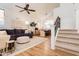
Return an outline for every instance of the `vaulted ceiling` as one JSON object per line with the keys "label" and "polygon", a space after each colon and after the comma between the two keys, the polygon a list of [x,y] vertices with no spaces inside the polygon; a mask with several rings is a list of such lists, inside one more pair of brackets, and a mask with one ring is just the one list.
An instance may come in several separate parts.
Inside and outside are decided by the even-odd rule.
{"label": "vaulted ceiling", "polygon": [[[22,12],[18,12],[21,10],[23,9],[21,9],[16,7],[15,5],[19,5],[20,6],[25,7],[26,3],[2,3],[1,2],[0,7],[4,9],[9,9],[10,10],[9,13],[11,11],[16,14],[23,15],[23,18],[25,14],[26,16],[24,17],[28,16],[30,17],[31,15],[32,18],[36,18],[37,19],[41,17],[45,16],[51,13],[52,13],[53,9],[60,6],[59,5],[58,3],[29,3],[30,5],[30,7],[28,8],[36,10],[36,12],[32,12],[30,13],[32,14],[28,15],[26,11]],[[12,14],[12,13],[11,12],[11,14]]]}
{"label": "vaulted ceiling", "polygon": [[[0,3],[0,8],[5,10],[5,21],[6,23],[11,25],[13,23],[12,20],[24,20],[24,23],[27,19],[29,21],[36,20],[34,21],[38,20],[40,22],[42,18],[42,23],[45,17],[46,19],[46,17],[51,14],[52,16],[51,17],[54,17],[53,16],[53,9],[59,7],[60,4],[58,3],[29,3],[30,7],[28,8],[36,10],[36,12],[31,12],[30,16],[29,13],[28,15],[26,11],[22,12],[18,12],[21,10],[23,9],[21,9],[16,7],[15,5],[18,5],[22,7],[26,7],[24,6],[28,3]],[[50,16],[49,16],[48,20],[50,18]],[[12,22],[12,23],[11,24],[11,22]]]}

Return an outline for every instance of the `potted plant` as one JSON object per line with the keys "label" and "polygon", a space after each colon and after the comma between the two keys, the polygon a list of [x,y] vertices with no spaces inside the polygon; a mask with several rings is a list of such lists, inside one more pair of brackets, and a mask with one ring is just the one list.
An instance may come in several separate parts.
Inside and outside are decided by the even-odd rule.
{"label": "potted plant", "polygon": [[30,25],[32,27],[36,27],[37,23],[33,22],[31,22]]}

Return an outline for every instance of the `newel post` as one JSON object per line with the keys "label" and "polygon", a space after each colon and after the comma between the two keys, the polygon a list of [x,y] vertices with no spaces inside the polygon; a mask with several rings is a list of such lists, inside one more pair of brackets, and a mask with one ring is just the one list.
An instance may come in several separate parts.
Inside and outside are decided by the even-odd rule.
{"label": "newel post", "polygon": [[55,37],[55,28],[54,23],[51,28],[51,49],[53,49],[54,51],[55,47],[55,40],[56,42]]}

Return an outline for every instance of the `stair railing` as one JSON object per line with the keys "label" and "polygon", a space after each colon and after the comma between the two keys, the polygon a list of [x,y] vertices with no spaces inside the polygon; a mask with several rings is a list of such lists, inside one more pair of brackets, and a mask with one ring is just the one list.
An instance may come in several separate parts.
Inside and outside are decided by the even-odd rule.
{"label": "stair railing", "polygon": [[51,48],[54,49],[55,49],[55,46],[56,40],[60,26],[60,17],[58,16],[55,21],[51,29]]}
{"label": "stair railing", "polygon": [[55,36],[56,36],[58,28],[60,28],[60,17],[57,17],[57,18],[54,24],[55,28]]}

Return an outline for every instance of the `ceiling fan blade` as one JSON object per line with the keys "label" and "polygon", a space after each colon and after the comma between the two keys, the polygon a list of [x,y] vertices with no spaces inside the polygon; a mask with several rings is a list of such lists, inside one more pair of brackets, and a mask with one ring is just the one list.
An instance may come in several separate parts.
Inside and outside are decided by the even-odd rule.
{"label": "ceiling fan blade", "polygon": [[29,5],[28,3],[25,8],[28,9]]}
{"label": "ceiling fan blade", "polygon": [[27,13],[30,14],[30,13],[27,9]]}
{"label": "ceiling fan blade", "polygon": [[22,9],[24,9],[24,8],[17,5],[15,6]]}
{"label": "ceiling fan blade", "polygon": [[19,11],[22,12],[26,10],[24,10]]}
{"label": "ceiling fan blade", "polygon": [[29,9],[27,10],[34,12],[35,12],[35,10]]}

